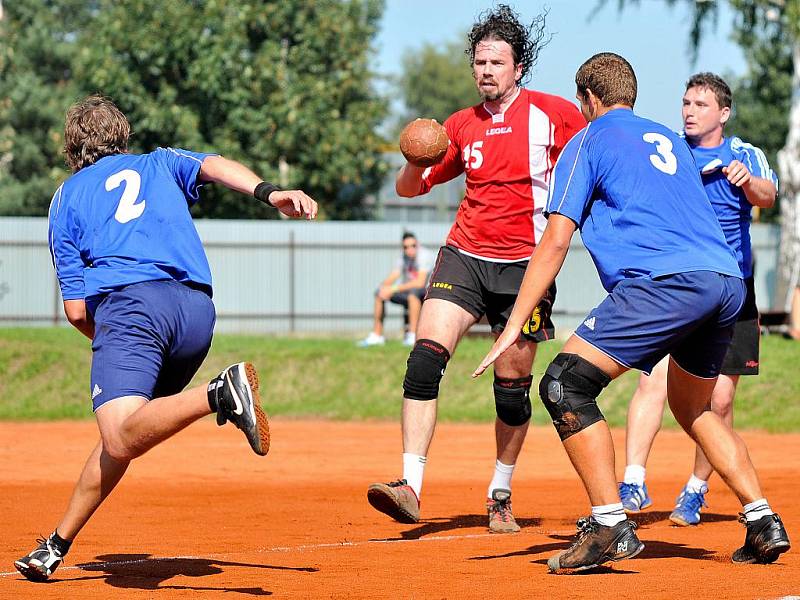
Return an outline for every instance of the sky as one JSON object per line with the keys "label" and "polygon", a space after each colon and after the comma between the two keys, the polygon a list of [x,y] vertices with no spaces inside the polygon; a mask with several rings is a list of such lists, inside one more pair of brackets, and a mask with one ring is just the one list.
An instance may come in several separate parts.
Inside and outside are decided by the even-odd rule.
{"label": "sky", "polygon": [[[622,55],[632,64],[637,75],[639,94],[635,109],[640,115],[660,122],[677,131],[681,126],[680,111],[685,82],[691,74],[700,71],[712,71],[724,76],[745,74],[746,66],[742,52],[730,39],[733,16],[726,2],[722,2],[718,22],[708,30],[700,49],[696,64],[692,64],[689,55],[690,8],[682,3],[671,8],[661,0],[643,0],[619,13],[616,0],[611,0],[589,21],[596,5],[596,0],[550,0],[545,3],[507,0],[528,23],[546,6],[549,10],[546,27],[553,39],[540,53],[538,62],[525,86],[575,100],[574,74],[584,60],[599,51],[612,51]],[[403,53],[425,44],[464,39],[463,33],[470,27],[478,13],[493,5],[491,0],[387,0],[385,12],[375,44],[377,62],[376,71],[383,74],[399,75]]]}

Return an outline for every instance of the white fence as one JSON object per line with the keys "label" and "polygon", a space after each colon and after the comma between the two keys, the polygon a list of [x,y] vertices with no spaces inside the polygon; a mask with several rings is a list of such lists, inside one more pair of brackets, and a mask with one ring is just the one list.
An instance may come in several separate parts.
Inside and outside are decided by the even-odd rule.
{"label": "white fence", "polygon": [[[402,231],[414,231],[422,245],[434,250],[444,241],[450,224],[434,223],[237,221],[196,220],[212,269],[219,331],[283,334],[287,333],[360,335],[370,329],[374,290],[400,257]],[[47,221],[42,218],[0,218],[0,326],[31,326],[65,325],[60,296],[47,245]],[[564,268],[557,280],[558,292],[554,321],[561,330],[574,328],[583,316],[605,296],[590,259],[577,234]],[[773,226],[755,225],[752,232],[756,258],[756,290],[760,309],[766,310],[773,306],[779,229]],[[401,324],[401,309],[390,304],[386,327],[399,331]]]}

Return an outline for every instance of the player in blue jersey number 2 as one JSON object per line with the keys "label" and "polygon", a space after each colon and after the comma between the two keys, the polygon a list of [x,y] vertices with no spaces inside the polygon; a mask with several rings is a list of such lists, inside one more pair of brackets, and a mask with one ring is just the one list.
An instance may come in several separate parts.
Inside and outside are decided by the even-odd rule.
{"label": "player in blue jersey number 2", "polygon": [[49,243],[68,321],[92,341],[91,396],[101,439],[86,462],[63,517],[51,535],[29,554],[14,563],[28,580],[45,581],[59,565],[77,534],[120,480],[132,460],[200,418],[215,412],[218,425],[229,421],[244,432],[254,452],[263,456],[269,449],[269,425],[260,404],[257,373],[250,363],[237,363],[225,369],[208,384],[182,391],[198,370],[210,347],[215,318],[210,267],[188,209],[199,199],[198,188],[204,183],[219,183],[231,189],[251,195],[290,217],[313,219],[317,213],[317,203],[300,190],[285,191],[264,181],[242,164],[219,156],[165,148],[141,155],[127,153],[130,126],[126,118],[110,100],[92,95],[68,110],[65,127],[65,155],[73,174],[55,193],[49,211]]}
{"label": "player in blue jersey number 2", "polygon": [[550,365],[540,382],[539,393],[592,504],[591,516],[578,520],[578,534],[571,547],[549,559],[548,566],[554,572],[580,570],[638,555],[644,547],[635,534],[635,524],[627,519],[617,492],[612,436],[595,399],[608,383],[632,367],[647,372],[669,353],[668,399],[675,418],[704,451],[710,463],[742,502],[746,533],[744,545],[733,553],[733,562],[772,562],[791,545],[782,523],[767,503],[743,441],[708,406],[746,292],[739,267],[706,194],[688,144],[664,126],[633,114],[637,85],[633,69],[625,59],[613,53],[600,53],[587,60],[576,73],[577,97],[589,125],[569,141],[556,166],[547,207],[548,225],[530,261],[507,328],[475,372],[476,377],[513,343],[527,316],[542,297],[561,268],[575,229],[579,229],[609,296],[579,326]]}

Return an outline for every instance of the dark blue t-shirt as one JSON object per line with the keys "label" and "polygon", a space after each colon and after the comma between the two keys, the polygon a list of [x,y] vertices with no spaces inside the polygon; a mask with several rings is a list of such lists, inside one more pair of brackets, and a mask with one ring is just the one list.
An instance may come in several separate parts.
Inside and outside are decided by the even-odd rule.
{"label": "dark blue t-shirt", "polygon": [[211,293],[211,275],[208,262],[189,210],[198,199],[197,176],[206,154],[171,148],[160,148],[149,154],[121,154],[105,157],[68,178],[55,193],[49,210],[49,237],[51,253],[64,300],[85,299],[91,312],[105,294],[130,284],[146,281],[171,280],[205,286]]}
{"label": "dark blue t-shirt", "polygon": [[770,181],[778,188],[778,178],[769,165],[765,155],[760,149],[744,142],[736,137],[724,139],[722,144],[713,148],[694,146],[689,144],[702,178],[707,195],[716,213],[728,243],[735,255],[744,277],[752,277],[752,254],[750,234],[750,227],[752,206],[747,199],[742,188],[731,184],[721,170],[734,160],[738,160],[744,164],[753,175]]}
{"label": "dark blue t-shirt", "polygon": [[637,116],[630,109],[614,109],[592,122],[570,140],[559,158],[551,184],[547,212],[561,214],[573,220],[581,231],[583,241],[594,261],[604,287],[609,292],[622,280],[628,278],[654,278],[671,274],[694,271],[712,271],[741,278],[740,270],[704,190],[694,159],[686,142],[663,125]]}

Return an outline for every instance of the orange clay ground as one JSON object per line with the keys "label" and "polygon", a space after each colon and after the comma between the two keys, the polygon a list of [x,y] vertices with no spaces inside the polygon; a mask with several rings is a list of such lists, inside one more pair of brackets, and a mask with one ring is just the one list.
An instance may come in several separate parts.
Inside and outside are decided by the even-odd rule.
{"label": "orange clay ground", "polygon": [[[271,595],[284,598],[637,598],[781,598],[800,594],[800,436],[744,432],[768,499],[782,515],[796,547],[772,565],[733,565],[729,555],[743,540],[744,528],[735,520],[739,504],[716,477],[700,527],[674,528],[667,520],[674,498],[689,472],[693,448],[682,433],[667,430],[658,436],[647,471],[653,506],[637,518],[646,548],[638,557],[586,575],[549,575],[545,559],[566,545],[574,532],[574,520],[588,511],[588,501],[552,429],[531,430],[514,479],[514,510],[523,532],[513,535],[488,534],[483,502],[494,459],[491,425],[443,425],[438,428],[427,467],[421,524],[401,525],[373,511],[364,497],[369,483],[399,476],[400,460],[400,426],[392,423],[349,423],[273,420],[273,448],[266,459],[251,454],[241,433],[229,426],[219,430],[209,419],[194,425],[133,463],[122,483],[88,525],[49,584],[32,584],[16,573],[12,561],[34,548],[36,536],[52,532],[85,458],[98,438],[94,422],[19,424],[0,423],[0,507],[2,511],[0,562],[0,598],[64,598],[87,599],[132,598],[232,598]],[[625,433],[615,431],[619,463]]]}

